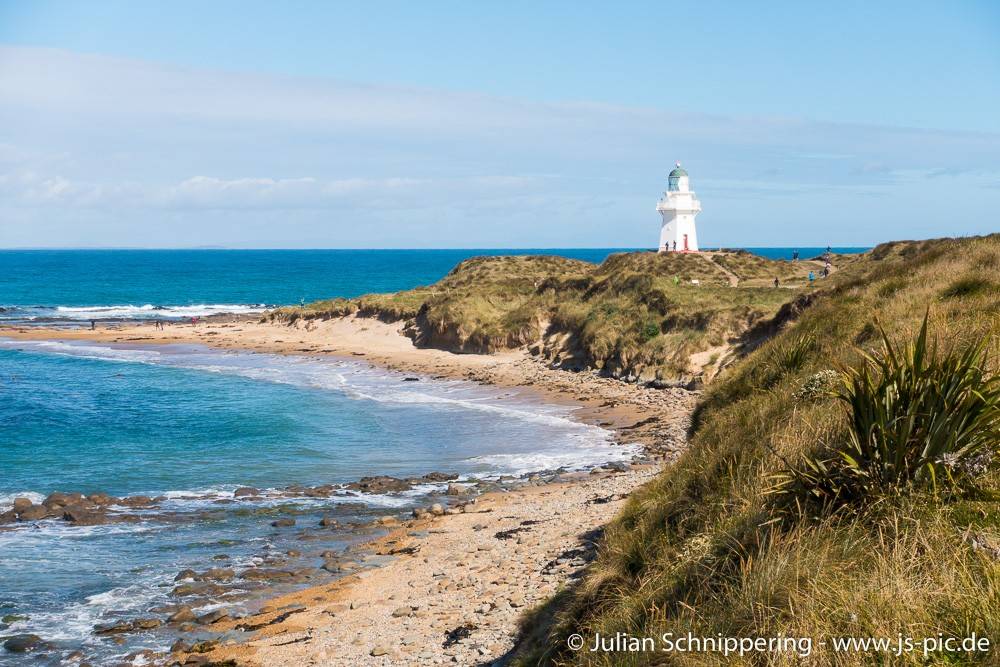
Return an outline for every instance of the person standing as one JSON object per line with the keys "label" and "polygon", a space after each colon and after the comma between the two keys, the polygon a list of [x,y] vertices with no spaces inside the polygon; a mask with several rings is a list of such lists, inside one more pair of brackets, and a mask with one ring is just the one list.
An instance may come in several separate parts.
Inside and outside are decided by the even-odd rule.
{"label": "person standing", "polygon": [[774,288],[779,288],[780,284],[779,279],[778,277],[775,277],[773,282]]}
{"label": "person standing", "polygon": [[815,275],[813,271],[809,271],[808,278],[810,287],[812,287],[815,279]]}

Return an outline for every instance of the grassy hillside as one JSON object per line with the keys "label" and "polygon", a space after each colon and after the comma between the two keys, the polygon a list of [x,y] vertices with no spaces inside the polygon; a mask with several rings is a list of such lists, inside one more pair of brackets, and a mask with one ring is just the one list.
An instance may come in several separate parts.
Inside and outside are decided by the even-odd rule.
{"label": "grassy hillside", "polygon": [[[985,238],[884,244],[832,277],[796,319],[711,384],[696,415],[691,448],[654,482],[634,494],[624,512],[611,524],[584,580],[529,616],[518,664],[645,665],[801,665],[792,652],[748,655],[573,652],[565,647],[571,633],[581,633],[589,646],[595,633],[658,637],[665,632],[728,637],[887,637],[986,636],[1000,642],[1000,415],[997,408],[1000,313],[1000,234]],[[835,654],[814,644],[813,665],[900,664],[925,665],[996,664],[1000,654],[909,653],[899,656],[846,652]],[[928,315],[926,346],[917,345],[925,311]]]}
{"label": "grassy hillside", "polygon": [[[742,253],[662,254],[644,252],[613,255],[600,265],[551,256],[481,257],[465,260],[435,285],[391,294],[373,294],[354,299],[336,299],[274,311],[267,316],[274,320],[322,319],[352,314],[407,323],[406,330],[418,346],[441,348],[457,352],[487,353],[526,345],[558,365],[571,369],[599,369],[610,375],[645,380],[672,380],[700,375],[703,365],[713,371],[721,363],[725,345],[738,343],[748,330],[770,316],[806,286],[806,275],[823,267],[820,262],[779,262]],[[783,289],[773,289],[773,277],[780,277]],[[706,358],[692,361],[692,355],[704,352]]]}

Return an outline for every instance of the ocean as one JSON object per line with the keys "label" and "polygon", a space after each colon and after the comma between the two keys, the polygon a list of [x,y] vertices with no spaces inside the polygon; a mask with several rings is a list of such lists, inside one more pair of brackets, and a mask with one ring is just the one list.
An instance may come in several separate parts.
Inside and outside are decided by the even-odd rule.
{"label": "ocean", "polygon": [[[122,508],[131,520],[83,527],[52,519],[0,527],[0,636],[33,632],[49,643],[52,664],[76,649],[100,663],[119,659],[140,649],[165,649],[173,637],[157,629],[123,635],[124,644],[92,631],[96,624],[163,613],[177,598],[170,594],[179,570],[278,564],[317,572],[321,551],[340,552],[372,533],[367,524],[383,515],[401,515],[445,490],[442,481],[426,481],[404,491],[368,493],[343,486],[369,475],[416,477],[436,471],[486,480],[544,470],[577,469],[634,457],[638,448],[613,441],[611,432],[574,421],[568,408],[540,404],[509,392],[458,381],[409,378],[352,360],[223,351],[192,345],[149,346],[86,342],[5,340],[0,333],[0,514],[19,496],[38,502],[54,491],[157,497],[156,508]],[[222,312],[244,313],[321,298],[403,289],[436,281],[461,260],[474,255],[547,252],[598,262],[616,249],[548,251],[466,250],[407,251],[79,250],[0,251],[0,320],[8,324],[79,326],[91,319],[178,318]],[[256,602],[253,585],[199,601],[199,613],[221,606],[251,609]],[[246,501],[234,493],[240,486],[256,487],[264,500]],[[343,529],[314,532],[322,517],[334,517]],[[307,496],[294,489],[334,485],[327,495]],[[16,664],[18,657],[0,650],[0,664]],[[769,257],[791,256],[791,249],[768,249]],[[295,526],[272,526],[281,517],[295,519]],[[802,258],[821,253],[823,249],[801,249]]]}
{"label": "ocean", "polygon": [[[93,319],[172,318],[203,316],[221,312],[256,313],[270,306],[294,304],[337,296],[352,297],[369,292],[395,291],[436,282],[460,261],[478,255],[523,254],[554,254],[598,263],[612,253],[631,249],[611,249],[313,250],[0,250],[0,323],[78,324]],[[820,255],[826,248],[748,248],[751,252],[774,259],[790,259],[796,249],[803,259]],[[868,248],[833,248],[837,252],[861,252]]]}

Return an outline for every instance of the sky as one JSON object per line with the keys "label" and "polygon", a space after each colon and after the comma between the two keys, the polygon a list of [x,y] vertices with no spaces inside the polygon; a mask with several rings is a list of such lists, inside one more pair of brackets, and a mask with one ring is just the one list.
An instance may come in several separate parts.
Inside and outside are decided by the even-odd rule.
{"label": "sky", "polygon": [[0,0],[0,247],[630,247],[655,247],[660,227],[655,207],[674,161],[682,161],[704,209],[697,220],[703,246],[865,246],[892,239],[979,234],[1000,231],[1000,2],[544,2],[210,2]]}

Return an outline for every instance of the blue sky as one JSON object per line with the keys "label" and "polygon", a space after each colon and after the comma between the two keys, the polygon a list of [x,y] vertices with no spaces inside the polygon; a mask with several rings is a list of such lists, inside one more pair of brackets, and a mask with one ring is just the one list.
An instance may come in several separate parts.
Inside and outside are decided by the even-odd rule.
{"label": "blue sky", "polygon": [[389,3],[105,2],[0,2],[0,246],[468,247],[653,246],[659,226],[654,207],[674,159],[683,160],[703,204],[698,233],[704,245],[865,245],[891,239],[992,232],[1000,228],[1000,4],[990,2],[770,3]]}

